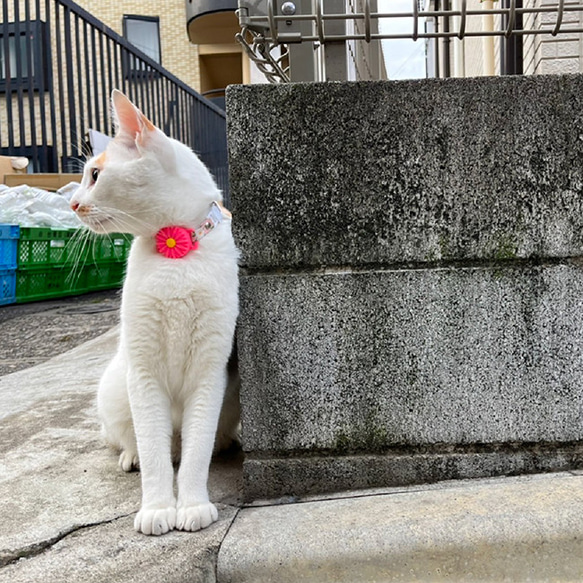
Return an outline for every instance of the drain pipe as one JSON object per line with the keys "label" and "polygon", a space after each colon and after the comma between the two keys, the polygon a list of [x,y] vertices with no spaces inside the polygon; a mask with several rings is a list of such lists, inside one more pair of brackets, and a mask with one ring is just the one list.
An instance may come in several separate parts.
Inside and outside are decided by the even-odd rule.
{"label": "drain pipe", "polygon": [[[484,68],[483,75],[488,76],[493,76],[495,73],[494,64],[495,60],[494,41],[494,36],[484,36],[482,40],[484,58],[483,59],[483,64]],[[484,33],[490,33],[494,31],[494,17],[492,13],[493,5],[493,0],[484,0],[482,3],[482,9],[484,10],[484,14],[482,18],[482,28]]]}
{"label": "drain pipe", "polygon": [[[443,63],[444,67],[443,68],[443,77],[447,78],[451,77],[450,54],[450,44],[451,42],[449,36],[444,37]],[[443,18],[443,33],[450,33],[450,17],[447,13]],[[444,12],[450,12],[450,4],[449,0],[443,0],[443,8]]]}

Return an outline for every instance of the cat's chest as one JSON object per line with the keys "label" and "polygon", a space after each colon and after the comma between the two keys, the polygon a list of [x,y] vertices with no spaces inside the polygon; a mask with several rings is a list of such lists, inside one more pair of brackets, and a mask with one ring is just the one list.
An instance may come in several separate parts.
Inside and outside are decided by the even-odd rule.
{"label": "cat's chest", "polygon": [[173,298],[186,298],[196,294],[204,294],[206,290],[213,288],[216,277],[211,266],[209,267],[203,257],[195,256],[179,259],[168,259],[157,255],[133,252],[128,262],[123,294],[145,294],[162,301],[169,300]]}

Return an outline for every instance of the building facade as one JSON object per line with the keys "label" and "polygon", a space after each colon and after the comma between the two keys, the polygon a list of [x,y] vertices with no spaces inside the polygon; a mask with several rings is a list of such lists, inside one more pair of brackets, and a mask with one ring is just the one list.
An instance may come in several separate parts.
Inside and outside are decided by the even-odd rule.
{"label": "building facade", "polygon": [[42,3],[31,0],[5,0],[0,23],[0,154],[27,157],[30,161],[29,171],[78,173],[93,145],[88,137],[101,134],[112,135],[114,126],[109,98],[113,89],[122,89],[154,123],[169,135],[188,145],[196,151],[226,189],[225,113],[195,92],[197,82],[197,48],[187,40],[183,2],[134,2],[121,0],[116,4],[80,0],[81,4],[65,0],[48,0]]}
{"label": "building facade", "polygon": [[[160,64],[174,75],[191,87],[200,92],[200,76],[198,52],[198,47],[189,42],[185,20],[185,9],[184,0],[168,0],[161,2],[154,0],[118,0],[114,2],[104,2],[100,0],[76,0],[78,4],[117,33],[131,41],[127,27],[128,20],[136,20],[143,19],[144,23],[151,22],[158,25],[158,37],[154,37],[156,26],[145,27],[144,34],[137,37],[136,45],[143,50],[159,42]],[[142,45],[141,40],[147,41]]]}
{"label": "building facade", "polygon": [[[427,69],[429,77],[468,77],[485,75],[526,74],[554,74],[583,72],[583,36],[580,31],[583,27],[583,7],[580,0],[567,1],[563,10],[557,0],[514,0],[515,14],[511,23],[508,15],[498,13],[510,9],[511,0],[467,0],[466,9],[470,14],[466,19],[464,32],[487,35],[494,31],[506,31],[509,27],[520,33],[509,36],[466,36],[461,40],[455,35],[449,38],[428,39],[427,44]],[[458,32],[460,28],[460,15],[426,19],[426,29],[430,32]],[[449,11],[460,13],[461,0],[426,0],[425,11]],[[524,34],[519,31],[553,31],[559,21],[560,27],[556,34]],[[531,8],[542,12],[528,12]]]}

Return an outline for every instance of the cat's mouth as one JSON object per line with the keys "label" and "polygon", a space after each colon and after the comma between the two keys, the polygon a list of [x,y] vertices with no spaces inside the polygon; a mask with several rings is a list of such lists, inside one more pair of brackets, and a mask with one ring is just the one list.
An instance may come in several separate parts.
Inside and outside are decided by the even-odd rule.
{"label": "cat's mouth", "polygon": [[100,214],[99,216],[89,214],[87,215],[79,215],[79,217],[84,224],[92,230],[98,233],[102,234],[110,232],[114,228],[113,221],[112,217],[105,215]]}

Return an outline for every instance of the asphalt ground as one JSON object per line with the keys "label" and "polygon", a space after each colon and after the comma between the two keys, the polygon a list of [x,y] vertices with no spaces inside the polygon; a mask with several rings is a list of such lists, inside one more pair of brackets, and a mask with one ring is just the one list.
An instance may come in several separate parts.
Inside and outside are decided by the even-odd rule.
{"label": "asphalt ground", "polygon": [[0,306],[0,376],[26,369],[42,363],[104,333],[119,323],[120,289],[114,289],[75,296],[37,302]]}

